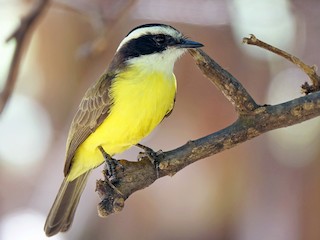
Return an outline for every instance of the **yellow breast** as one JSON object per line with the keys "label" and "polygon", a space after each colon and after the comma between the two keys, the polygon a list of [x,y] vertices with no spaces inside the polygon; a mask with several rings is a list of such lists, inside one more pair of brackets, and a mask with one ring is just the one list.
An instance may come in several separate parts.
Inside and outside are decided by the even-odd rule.
{"label": "yellow breast", "polygon": [[167,113],[173,108],[176,89],[176,79],[172,72],[169,74],[158,71],[150,71],[135,67],[131,67],[126,71],[116,76],[111,86],[110,93],[110,97],[113,103],[109,114],[102,124],[81,144],[76,152],[71,170],[69,176],[70,181],[79,176],[83,173],[102,164],[104,160],[100,151],[96,148],[101,145],[109,155],[113,155],[122,152],[138,142],[152,131],[162,120]]}

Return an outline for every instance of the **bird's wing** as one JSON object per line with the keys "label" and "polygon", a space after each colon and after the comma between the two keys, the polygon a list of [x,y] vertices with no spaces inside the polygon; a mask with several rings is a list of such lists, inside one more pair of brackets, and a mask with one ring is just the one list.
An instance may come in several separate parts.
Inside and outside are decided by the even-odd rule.
{"label": "bird's wing", "polygon": [[163,119],[164,119],[170,116],[172,112],[175,105],[176,100],[176,96],[175,94],[174,100],[172,104],[172,107],[170,108],[162,120],[163,122]]}
{"label": "bird's wing", "polygon": [[75,116],[71,124],[70,128],[67,142],[66,159],[64,169],[64,173],[65,177],[69,173],[72,162],[72,160],[77,149],[88,137],[92,133],[93,133],[108,115],[111,104],[109,94],[109,89],[114,75],[104,74],[95,84],[88,89],[80,104]]}

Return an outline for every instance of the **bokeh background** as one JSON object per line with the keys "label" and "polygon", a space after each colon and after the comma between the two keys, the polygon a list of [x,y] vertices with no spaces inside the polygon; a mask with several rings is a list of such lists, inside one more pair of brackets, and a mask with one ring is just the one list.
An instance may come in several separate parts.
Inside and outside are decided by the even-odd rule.
{"label": "bokeh background", "polygon": [[[319,0],[228,0],[139,0],[135,1],[103,0],[54,0],[45,14],[34,29],[30,43],[24,57],[14,93],[0,118],[0,240],[25,239],[46,239],[42,229],[46,216],[61,183],[66,141],[69,126],[81,98],[87,88],[106,68],[122,38],[134,27],[140,24],[155,22],[171,24],[191,38],[204,44],[204,50],[239,80],[259,104],[276,104],[301,96],[299,86],[308,79],[301,71],[291,64],[256,47],[242,44],[242,38],[252,33],[261,39],[296,55],[309,64],[320,65],[320,23],[319,19],[320,4]],[[161,178],[148,188],[137,192],[128,199],[122,212],[103,219],[97,216],[96,205],[100,201],[95,191],[95,181],[103,176],[99,167],[91,176],[81,200],[73,225],[69,232],[57,235],[51,239],[65,240],[110,239],[114,240],[139,239],[164,239],[277,240],[320,239],[320,122],[317,118],[295,126],[273,131],[224,152],[190,165],[172,177]],[[237,117],[232,106],[224,97],[199,71],[187,53],[176,65],[175,71],[178,82],[177,102],[173,113],[143,143],[155,149],[171,150],[192,139],[201,137],[223,128],[235,121]],[[31,9],[35,1],[11,0],[0,0],[0,88],[4,84],[15,45],[14,41],[5,44],[6,39],[19,23],[19,19]],[[139,150],[134,148],[116,157],[135,160]]]}

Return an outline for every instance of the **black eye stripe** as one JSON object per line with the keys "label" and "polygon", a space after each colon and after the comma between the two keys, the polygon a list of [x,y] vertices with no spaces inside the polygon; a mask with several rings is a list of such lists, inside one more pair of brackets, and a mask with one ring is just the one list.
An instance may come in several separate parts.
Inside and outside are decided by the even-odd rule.
{"label": "black eye stripe", "polygon": [[159,44],[166,44],[166,46],[170,46],[175,45],[178,41],[171,36],[170,35],[160,34],[156,34],[158,35],[154,35],[153,39]]}
{"label": "black eye stripe", "polygon": [[145,35],[138,37],[140,38],[132,39],[130,40],[121,47],[118,51],[118,53],[122,55],[123,58],[127,60],[132,58],[141,56],[142,55],[147,55],[155,53],[159,53],[165,50],[170,46],[176,45],[177,41],[177,40],[172,37],[172,36],[164,34],[147,34]]}

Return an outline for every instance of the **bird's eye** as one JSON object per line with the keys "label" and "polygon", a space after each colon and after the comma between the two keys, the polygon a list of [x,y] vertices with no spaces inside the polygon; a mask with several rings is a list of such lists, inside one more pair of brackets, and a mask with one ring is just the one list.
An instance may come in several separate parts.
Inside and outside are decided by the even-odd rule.
{"label": "bird's eye", "polygon": [[171,46],[176,44],[177,42],[173,37],[169,36],[166,37],[166,42],[168,46]]}
{"label": "bird's eye", "polygon": [[154,36],[154,41],[158,44],[156,45],[161,45],[165,43],[166,42],[166,38],[165,35],[161,34]]}

